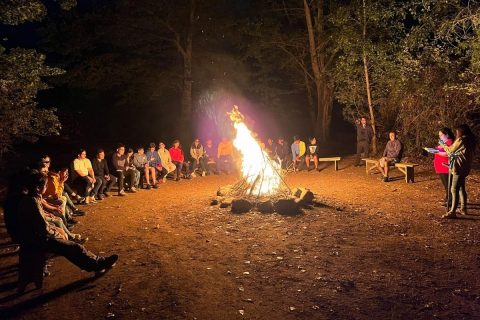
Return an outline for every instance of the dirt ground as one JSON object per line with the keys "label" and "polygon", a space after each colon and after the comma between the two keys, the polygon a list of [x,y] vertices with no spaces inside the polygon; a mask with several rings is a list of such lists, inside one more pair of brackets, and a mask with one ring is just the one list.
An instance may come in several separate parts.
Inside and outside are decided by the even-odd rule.
{"label": "dirt ground", "polygon": [[[51,275],[45,278],[44,289],[30,291],[20,296],[15,295],[18,257],[2,229],[0,248],[0,318],[37,319],[364,319],[480,319],[480,279],[479,275],[480,211],[480,172],[475,172],[467,180],[471,216],[455,220],[440,219],[445,210],[437,203],[443,196],[441,185],[430,166],[417,167],[415,184],[407,184],[402,180],[384,183],[375,175],[366,176],[364,168],[353,168],[349,159],[341,162],[339,172],[334,172],[332,164],[320,172],[303,172],[289,175],[286,180],[291,187],[300,186],[309,188],[325,200],[325,207],[308,210],[297,216],[253,213],[234,215],[228,210],[208,205],[219,186],[235,182],[235,176],[214,176],[197,178],[191,181],[167,182],[157,190],[143,191],[125,198],[111,197],[94,206],[83,207],[88,213],[74,230],[88,237],[87,248],[101,254],[119,253],[120,259],[116,266],[99,279],[81,271],[61,257],[52,258]],[[401,176],[400,172],[392,171],[393,176]]]}

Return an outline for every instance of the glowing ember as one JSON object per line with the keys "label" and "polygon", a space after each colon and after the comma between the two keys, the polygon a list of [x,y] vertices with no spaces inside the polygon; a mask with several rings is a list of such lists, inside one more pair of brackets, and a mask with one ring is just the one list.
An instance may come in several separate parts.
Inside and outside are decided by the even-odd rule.
{"label": "glowing ember", "polygon": [[266,152],[262,148],[244,122],[244,117],[239,111],[237,106],[233,106],[235,107],[229,115],[234,124],[236,131],[236,136],[233,142],[235,148],[241,153],[242,159],[242,166],[241,171],[244,178],[248,185],[247,194],[261,196],[273,195],[278,192],[282,184],[282,179],[280,175],[280,164],[271,160]]}

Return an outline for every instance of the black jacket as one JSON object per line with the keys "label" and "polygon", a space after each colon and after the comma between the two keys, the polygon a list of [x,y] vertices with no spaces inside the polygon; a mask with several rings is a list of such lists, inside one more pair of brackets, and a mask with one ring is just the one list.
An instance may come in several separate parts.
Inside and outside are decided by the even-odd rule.
{"label": "black jacket", "polygon": [[109,175],[109,168],[106,160],[105,159],[101,160],[97,159],[94,159],[92,162],[92,166],[95,176],[99,176],[103,177],[104,176]]}
{"label": "black jacket", "polygon": [[357,127],[357,142],[367,142],[370,144],[373,138],[373,131],[371,126],[370,125],[366,125],[364,128],[361,124],[358,124]]}

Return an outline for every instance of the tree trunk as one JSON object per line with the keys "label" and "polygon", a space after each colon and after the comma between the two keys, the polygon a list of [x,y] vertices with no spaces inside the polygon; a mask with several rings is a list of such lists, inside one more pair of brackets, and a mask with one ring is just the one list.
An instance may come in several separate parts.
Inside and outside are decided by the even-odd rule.
{"label": "tree trunk", "polygon": [[304,0],[304,9],[308,34],[310,57],[314,78],[316,91],[317,105],[317,112],[315,122],[315,135],[320,135],[321,140],[325,139],[325,138],[322,126],[322,120],[324,116],[323,104],[321,103],[322,91],[322,85],[321,87],[322,77],[320,67],[318,61],[318,54],[316,49],[317,45],[316,44],[314,28],[312,20],[311,11],[307,0]]}
{"label": "tree trunk", "polygon": [[307,74],[305,73],[304,77],[305,85],[307,93],[308,111],[309,114],[312,127],[315,131],[316,123],[316,108],[314,104],[314,99],[312,90],[310,82]]}
{"label": "tree trunk", "polygon": [[371,121],[371,125],[373,130],[373,153],[376,154],[378,150],[377,147],[377,137],[375,123],[375,117],[372,103],[371,92],[371,88],[368,67],[368,62],[366,50],[365,46],[366,40],[367,27],[366,20],[366,0],[363,0],[363,42],[364,40],[363,47],[363,63],[364,67],[365,83],[367,98]]}
{"label": "tree trunk", "polygon": [[193,41],[193,37],[195,17],[195,0],[191,0],[190,4],[189,21],[189,26],[187,30],[184,54],[183,53],[184,66],[183,89],[182,93],[181,116],[181,121],[182,133],[185,137],[183,138],[190,138],[190,134],[191,128],[193,103],[192,102],[192,92],[193,88],[192,81],[192,63]]}

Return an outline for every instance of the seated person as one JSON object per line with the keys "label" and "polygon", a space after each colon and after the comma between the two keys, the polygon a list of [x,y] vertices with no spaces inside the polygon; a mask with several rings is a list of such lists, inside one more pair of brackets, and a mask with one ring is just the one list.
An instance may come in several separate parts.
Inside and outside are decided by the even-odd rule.
{"label": "seated person", "polygon": [[205,157],[207,160],[207,174],[217,174],[217,157],[216,159],[217,151],[217,147],[216,149],[214,145],[212,139],[208,139],[204,147],[205,151]]}
{"label": "seated person", "polygon": [[310,172],[310,161],[312,161],[313,159],[315,170],[319,171],[318,170],[318,158],[319,150],[316,139],[315,137],[311,137],[310,139],[309,137],[309,143],[307,147],[306,148],[306,153],[305,160],[308,172],[309,170]]}
{"label": "seated person", "polygon": [[116,181],[116,177],[110,174],[108,163],[105,159],[105,153],[103,149],[99,149],[97,152],[96,159],[93,160],[92,166],[97,183],[94,187],[93,193],[98,200],[102,200],[106,197],[110,197],[108,193]]}
{"label": "seated person", "polygon": [[388,173],[389,171],[389,166],[393,165],[396,163],[400,162],[401,158],[402,145],[400,141],[396,138],[396,132],[390,130],[389,135],[389,140],[386,145],[382,158],[379,159],[370,170],[373,170],[373,168],[377,168],[383,176],[383,181],[388,183],[389,179]]}
{"label": "seated person", "polygon": [[279,137],[275,146],[275,154],[274,158],[278,160],[281,165],[281,169],[286,169],[290,163],[291,157],[291,152],[288,146],[283,137]]}
{"label": "seated person", "polygon": [[152,188],[148,182],[146,168],[147,162],[148,164],[146,153],[145,155],[144,148],[142,147],[138,147],[136,153],[134,153],[133,158],[133,165],[138,172],[140,172],[139,186],[140,188],[144,188],[143,180],[144,181],[145,179],[146,185],[147,183],[146,188],[148,189]]}
{"label": "seated person", "polygon": [[268,155],[272,160],[275,156],[275,145],[273,139],[269,137],[265,146],[265,151],[266,149]]}
{"label": "seated person", "polygon": [[72,241],[68,240],[64,231],[50,224],[47,215],[43,209],[41,203],[42,195],[46,187],[47,177],[43,174],[33,169],[22,180],[22,188],[13,191],[9,191],[8,208],[6,213],[8,217],[8,230],[13,240],[22,247],[49,252],[63,256],[82,269],[89,272],[98,272],[113,266],[118,259],[118,255],[112,255],[108,257],[103,257],[97,256],[87,250],[81,245]]}
{"label": "seated person", "polygon": [[192,160],[193,158],[192,169],[192,176],[194,176],[196,170],[200,170],[201,175],[205,177],[207,170],[207,163],[208,159],[207,159],[205,150],[203,146],[200,142],[199,138],[196,138],[192,144],[190,148],[190,153]]}
{"label": "seated person", "polygon": [[112,156],[112,165],[115,171],[113,173],[118,180],[118,196],[126,196],[125,189],[125,179],[129,187],[129,191],[133,192],[137,191],[134,185],[135,180],[135,176],[133,171],[129,170],[127,161],[125,153],[125,147],[122,143],[117,146],[116,152]]}
{"label": "seated person", "polygon": [[303,161],[306,149],[305,142],[301,141],[299,136],[294,136],[294,141],[291,146],[292,158],[294,171],[299,171],[301,165]]}
{"label": "seated person", "polygon": [[173,144],[172,142],[172,147],[168,150],[171,156],[173,164],[175,164],[176,168],[176,176],[175,180],[180,182],[180,177],[182,172],[182,168],[186,167],[185,168],[186,171],[184,175],[184,178],[189,179],[191,179],[191,177],[189,169],[189,163],[185,162],[185,158],[182,150],[180,144],[179,140],[174,140]]}
{"label": "seated person", "polygon": [[217,165],[218,171],[219,173],[223,172],[227,174],[227,175],[230,174],[233,169],[233,146],[231,141],[230,141],[225,137],[224,136],[218,146],[217,155],[218,161]]}
{"label": "seated person", "polygon": [[62,194],[63,198],[64,196],[66,200],[66,207],[69,208],[69,209],[73,216],[84,216],[85,212],[76,207],[72,200],[71,199],[70,194],[67,190],[67,186],[66,181],[68,181],[69,176],[69,172],[67,167],[62,167],[59,172],[59,177],[60,181],[63,181]]}
{"label": "seated person", "polygon": [[87,157],[86,149],[80,149],[78,154],[77,159],[74,160],[73,165],[74,175],[75,173],[74,183],[80,185],[81,190],[80,195],[86,198],[86,203],[95,203],[96,199],[91,196],[91,192],[96,181],[93,170],[92,165],[90,161]]}
{"label": "seated person", "polygon": [[162,166],[162,180],[164,184],[166,181],[167,175],[175,171],[176,167],[172,160],[170,153],[168,149],[166,149],[165,144],[162,142],[159,143],[159,148],[157,152],[160,158]]}
{"label": "seated person", "polygon": [[134,188],[138,188],[140,181],[141,174],[139,170],[137,170],[133,164],[133,158],[134,152],[132,148],[129,148],[128,150],[126,160],[127,158],[127,171],[132,171],[134,176],[134,182],[133,186]]}
{"label": "seated person", "polygon": [[157,151],[156,152],[156,147],[155,143],[150,143],[149,148],[146,154],[147,161],[146,166],[146,171],[145,171],[147,183],[147,189],[149,189],[151,184],[154,188],[158,188],[157,177],[157,171],[163,179],[162,172],[163,172],[162,161]]}

